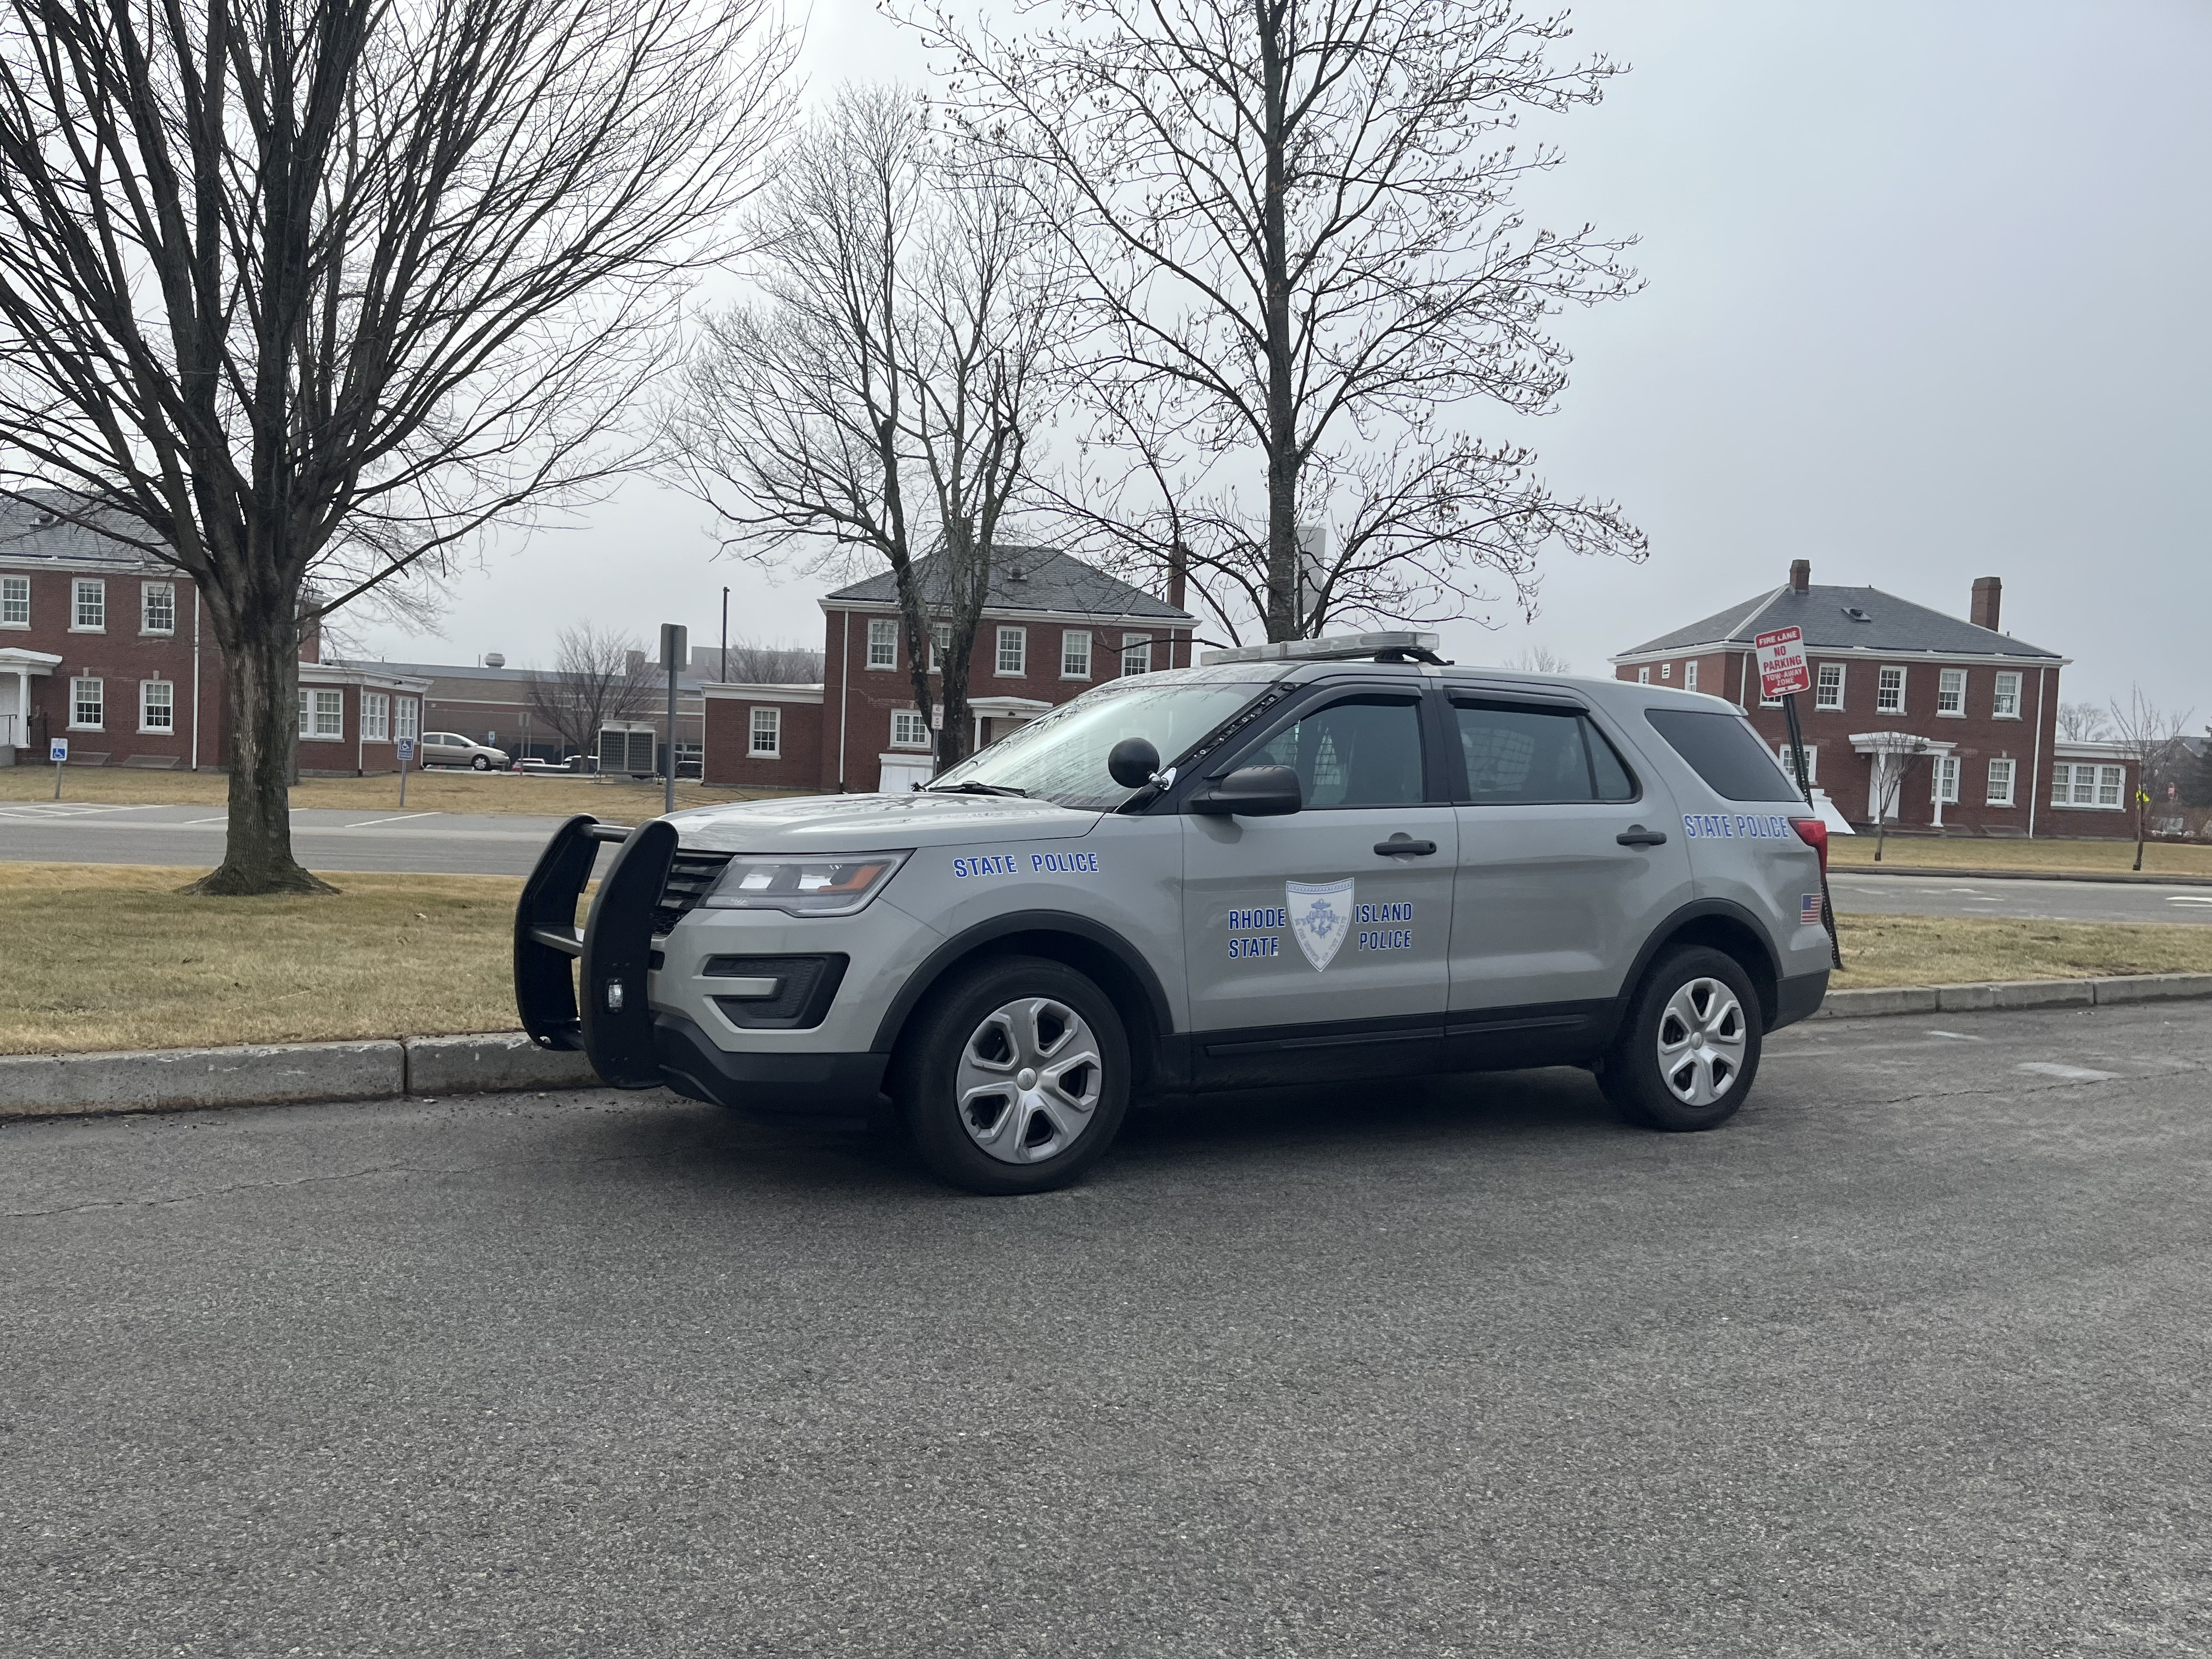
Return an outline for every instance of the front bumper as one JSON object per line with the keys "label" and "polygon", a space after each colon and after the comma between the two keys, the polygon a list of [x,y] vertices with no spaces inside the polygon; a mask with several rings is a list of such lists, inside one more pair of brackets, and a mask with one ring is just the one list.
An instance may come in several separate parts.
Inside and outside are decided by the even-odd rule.
{"label": "front bumper", "polygon": [[[663,819],[629,830],[580,814],[556,830],[525,888],[516,911],[513,975],[523,1029],[538,1047],[584,1053],[600,1079],[619,1089],[667,1087],[681,1094],[775,1120],[800,1119],[831,1126],[864,1122],[878,1109],[888,1054],[866,1052],[743,1052],[719,1048],[686,1014],[652,1006],[648,976],[660,965],[654,945],[655,915],[677,848],[677,831]],[[575,909],[603,843],[617,847],[580,931],[574,927]]]}

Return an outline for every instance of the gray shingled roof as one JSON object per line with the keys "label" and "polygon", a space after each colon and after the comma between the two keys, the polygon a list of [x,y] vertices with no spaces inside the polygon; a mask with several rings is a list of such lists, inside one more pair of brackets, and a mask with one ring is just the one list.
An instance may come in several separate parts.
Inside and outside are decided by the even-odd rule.
{"label": "gray shingled roof", "polygon": [[[1195,623],[1195,617],[1060,551],[1038,547],[1000,548],[987,605],[993,611],[1038,611],[1155,617],[1169,621]],[[895,604],[897,598],[896,578],[888,570],[827,595],[827,599]],[[929,593],[937,556],[928,556],[915,562],[925,594]]]}
{"label": "gray shingled roof", "polygon": [[138,568],[158,562],[138,549],[54,514],[75,510],[82,497],[57,489],[21,491],[27,499],[0,498],[0,556],[13,559],[48,559],[58,563],[106,564]]}
{"label": "gray shingled roof", "polygon": [[2058,663],[2062,656],[1871,587],[1813,586],[1801,594],[1784,586],[1620,653],[1612,660],[1711,645],[1751,645],[1756,634],[1794,624],[1802,629],[1807,650],[1863,649],[1889,653],[1924,653],[2007,657]]}

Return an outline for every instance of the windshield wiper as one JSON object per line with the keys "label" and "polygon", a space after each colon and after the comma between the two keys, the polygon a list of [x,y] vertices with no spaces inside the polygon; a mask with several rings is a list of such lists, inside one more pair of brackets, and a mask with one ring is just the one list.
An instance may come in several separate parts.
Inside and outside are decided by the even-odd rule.
{"label": "windshield wiper", "polygon": [[963,793],[1007,797],[1027,798],[1029,792],[1016,787],[987,783],[972,780],[966,780],[951,786],[925,786],[925,793]]}

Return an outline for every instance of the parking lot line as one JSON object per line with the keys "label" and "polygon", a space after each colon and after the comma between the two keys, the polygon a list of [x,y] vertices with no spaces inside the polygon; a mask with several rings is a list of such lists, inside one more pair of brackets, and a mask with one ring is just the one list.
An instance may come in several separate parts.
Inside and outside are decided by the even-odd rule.
{"label": "parking lot line", "polygon": [[2018,1071],[2052,1077],[2071,1081],[2110,1081],[2118,1074],[2104,1071],[2051,1062],[2027,1062],[2015,1066]]}
{"label": "parking lot line", "polygon": [[434,811],[408,813],[349,823],[343,827],[355,828],[416,819],[438,815]]}

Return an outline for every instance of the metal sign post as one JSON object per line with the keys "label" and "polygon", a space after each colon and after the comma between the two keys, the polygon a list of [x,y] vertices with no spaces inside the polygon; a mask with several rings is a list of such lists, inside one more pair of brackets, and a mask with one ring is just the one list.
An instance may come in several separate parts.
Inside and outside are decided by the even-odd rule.
{"label": "metal sign post", "polygon": [[667,673],[667,757],[665,769],[665,814],[672,813],[675,806],[675,776],[677,766],[677,715],[678,672],[688,659],[688,628],[676,624],[662,624],[660,631],[661,663]]}
{"label": "metal sign post", "polygon": [[55,779],[53,799],[60,799],[64,765],[67,758],[70,741],[65,738],[50,738],[50,757],[55,767]]}
{"label": "metal sign post", "polygon": [[399,776],[399,806],[405,807],[408,764],[413,755],[414,739],[403,738],[397,741],[398,763]]}
{"label": "metal sign post", "polygon": [[[1780,701],[1784,708],[1794,780],[1809,811],[1818,812],[1810,785],[1796,696],[1811,687],[1811,678],[1802,647],[1802,629],[1793,626],[1758,634],[1754,641],[1763,699]],[[1843,966],[1824,859],[1821,872],[1822,920],[1831,942],[1832,962],[1836,968]]]}

